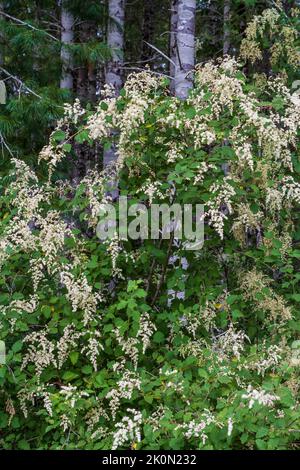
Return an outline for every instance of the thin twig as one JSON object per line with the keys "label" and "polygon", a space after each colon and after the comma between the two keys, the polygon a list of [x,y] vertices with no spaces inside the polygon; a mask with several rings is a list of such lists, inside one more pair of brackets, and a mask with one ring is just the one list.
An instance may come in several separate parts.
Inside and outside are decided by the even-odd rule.
{"label": "thin twig", "polygon": [[12,74],[2,67],[0,67],[0,70],[4,73],[5,73],[7,77],[12,79],[17,82],[20,86],[20,88],[24,88],[26,90],[30,93],[37,97],[37,98],[42,99],[42,97],[35,92],[26,85],[25,84],[22,80]]}
{"label": "thin twig", "polygon": [[162,72],[158,72],[151,70],[147,70],[146,68],[134,67],[124,67],[123,65],[122,69],[127,70],[134,70],[143,71],[147,71],[153,74],[160,76],[166,77],[172,80],[174,80],[174,78],[167,74],[161,73]]}
{"label": "thin twig", "polygon": [[[146,288],[147,296],[148,296],[150,289],[151,285],[151,281],[154,270],[154,269],[156,266],[156,258],[154,257],[152,262],[151,265],[148,277],[146,281]],[[163,238],[161,238],[158,245],[158,249],[161,249],[163,241]]]}
{"label": "thin twig", "polygon": [[158,284],[153,298],[151,303],[152,307],[155,303],[159,295],[165,279],[166,270],[169,263],[170,256],[172,248],[174,236],[174,232],[172,232],[168,248],[166,260],[165,264],[164,264],[160,279]]}
{"label": "thin twig", "polygon": [[160,54],[161,55],[167,60],[175,67],[176,67],[176,65],[172,59],[170,58],[160,50],[156,47],[146,41],[142,41],[144,42],[150,47]]}
{"label": "thin twig", "polygon": [[59,42],[59,39],[54,36],[46,31],[39,29],[28,23],[24,21],[10,15],[2,11],[0,11],[0,15],[1,15],[14,21],[33,30],[40,32],[41,32],[52,39],[58,42]]}
{"label": "thin twig", "polygon": [[0,130],[0,143],[2,146],[3,149],[3,145],[4,146],[11,156],[14,157],[14,156],[10,148],[6,142]]}

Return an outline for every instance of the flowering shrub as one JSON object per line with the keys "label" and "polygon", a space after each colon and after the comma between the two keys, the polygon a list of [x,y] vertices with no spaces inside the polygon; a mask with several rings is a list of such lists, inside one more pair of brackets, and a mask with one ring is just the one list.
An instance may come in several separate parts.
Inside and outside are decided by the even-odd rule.
{"label": "flowering shrub", "polygon": [[[65,114],[40,155],[35,171],[20,160],[12,160],[13,170],[1,183],[1,223],[0,227],[1,299],[0,339],[5,341],[7,350],[6,366],[0,366],[1,392],[0,437],[1,447],[24,449],[285,449],[297,446],[300,422],[298,341],[299,333],[299,208],[299,99],[279,77],[250,82],[235,59],[227,58],[222,61],[198,66],[195,75],[195,87],[186,101],[171,97],[165,80],[144,72],[130,76],[118,99],[107,90],[95,113],[82,109],[79,102],[66,107]],[[120,195],[127,196],[129,205],[141,201],[150,206],[154,203],[205,204],[205,241],[202,250],[192,252],[173,240],[125,240],[118,236],[102,242],[95,234],[101,204],[112,197],[112,186],[118,182]],[[117,164],[89,171],[83,180],[61,179],[63,165],[76,158],[76,149],[81,145],[109,148],[113,143],[117,152]]]}

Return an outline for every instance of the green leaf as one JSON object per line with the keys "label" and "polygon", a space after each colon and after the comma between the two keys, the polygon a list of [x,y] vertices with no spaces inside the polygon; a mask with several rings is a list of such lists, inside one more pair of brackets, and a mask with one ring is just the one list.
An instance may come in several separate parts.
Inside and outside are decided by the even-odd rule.
{"label": "green leaf", "polygon": [[83,143],[87,141],[89,137],[88,131],[84,129],[75,136],[75,141],[79,143]]}
{"label": "green leaf", "polygon": [[300,294],[292,294],[290,297],[291,299],[297,301],[295,302],[300,302]]}
{"label": "green leaf", "polygon": [[82,369],[81,369],[84,374],[88,375],[92,374],[93,370],[91,365],[84,365],[86,366],[82,367]]}
{"label": "green leaf", "polygon": [[156,343],[163,343],[165,339],[165,337],[163,333],[159,331],[158,331],[154,334],[153,339],[153,341]]}
{"label": "green leaf", "polygon": [[209,377],[208,372],[207,374],[206,370],[201,368],[202,369],[198,369],[198,375],[203,378],[206,379],[210,378]]}
{"label": "green leaf", "polygon": [[106,378],[107,374],[105,370],[100,372],[96,375],[97,376],[95,378],[96,382],[99,386],[104,386],[106,382]]}
{"label": "green leaf", "polygon": [[267,447],[267,443],[261,439],[256,439],[256,445],[259,450],[265,450]]}
{"label": "green leaf", "polygon": [[62,148],[63,148],[64,151],[68,153],[69,152],[71,151],[72,147],[72,145],[68,143],[65,143]]}
{"label": "green leaf", "polygon": [[42,314],[46,317],[44,318],[49,318],[51,316],[52,310],[51,312],[51,308],[52,307],[46,305],[42,306],[41,310]]}
{"label": "green leaf", "polygon": [[79,377],[79,374],[72,371],[66,371],[63,375],[62,377],[64,381],[71,381]]}
{"label": "green leaf", "polygon": [[186,114],[187,118],[192,119],[196,116],[196,111],[194,107],[190,107],[186,110]]}
{"label": "green leaf", "polygon": [[57,130],[52,134],[51,139],[52,139],[58,142],[60,142],[66,138],[66,134],[64,131],[60,130]]}
{"label": "green leaf", "polygon": [[79,352],[78,352],[72,351],[74,352],[71,352],[69,356],[70,358],[71,363],[74,365],[77,363],[79,356]]}
{"label": "green leaf", "polygon": [[256,438],[258,439],[266,436],[269,434],[269,428],[265,427],[260,427],[256,434]]}

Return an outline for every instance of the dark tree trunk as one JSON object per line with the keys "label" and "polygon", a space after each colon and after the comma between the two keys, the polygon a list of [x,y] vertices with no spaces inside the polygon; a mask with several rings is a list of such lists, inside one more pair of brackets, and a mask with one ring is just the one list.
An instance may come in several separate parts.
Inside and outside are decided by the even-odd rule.
{"label": "dark tree trunk", "polygon": [[150,59],[153,53],[153,49],[150,48],[147,43],[152,44],[154,36],[155,26],[155,9],[154,0],[144,0],[144,6],[143,29],[143,35],[142,50],[141,59],[145,64]]}

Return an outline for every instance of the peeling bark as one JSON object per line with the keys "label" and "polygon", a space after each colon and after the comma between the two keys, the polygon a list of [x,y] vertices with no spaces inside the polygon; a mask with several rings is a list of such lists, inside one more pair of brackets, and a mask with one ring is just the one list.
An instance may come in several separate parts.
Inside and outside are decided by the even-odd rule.
{"label": "peeling bark", "polygon": [[191,89],[193,85],[193,76],[192,72],[195,64],[195,26],[196,4],[196,0],[178,0],[178,11],[177,34],[177,55],[175,75],[175,95],[184,100],[187,97],[189,89]]}

